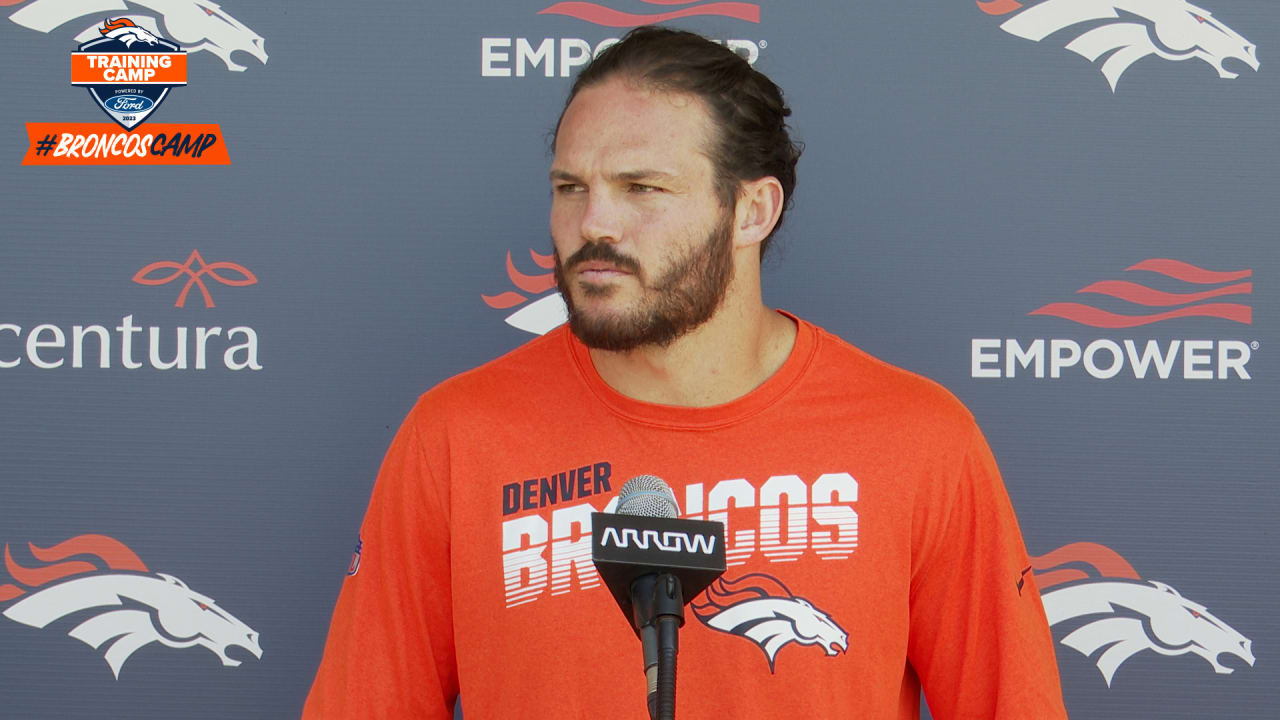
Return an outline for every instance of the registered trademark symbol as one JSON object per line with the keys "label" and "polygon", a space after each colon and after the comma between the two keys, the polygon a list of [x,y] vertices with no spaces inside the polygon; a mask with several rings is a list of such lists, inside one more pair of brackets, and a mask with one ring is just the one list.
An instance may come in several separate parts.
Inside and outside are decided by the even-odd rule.
{"label": "registered trademark symbol", "polygon": [[768,44],[766,40],[762,40],[758,43],[760,48],[763,48],[761,49],[767,48]]}
{"label": "registered trademark symbol", "polygon": [[1250,346],[1252,350],[1258,350],[1260,347],[1260,342],[1255,340],[1250,343]]}

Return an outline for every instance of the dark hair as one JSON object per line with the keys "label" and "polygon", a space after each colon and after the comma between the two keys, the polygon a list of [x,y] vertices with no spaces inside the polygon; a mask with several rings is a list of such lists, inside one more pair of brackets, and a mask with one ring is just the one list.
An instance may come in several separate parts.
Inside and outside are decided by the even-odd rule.
{"label": "dark hair", "polygon": [[791,203],[796,181],[795,168],[803,147],[791,140],[784,120],[791,112],[784,102],[780,88],[732,50],[694,33],[653,26],[635,27],[618,42],[604,50],[578,74],[564,106],[566,110],[579,91],[617,75],[631,77],[665,91],[691,94],[706,102],[718,133],[707,153],[715,169],[716,191],[723,206],[733,208],[743,183],[771,175],[780,182],[785,200],[776,225],[760,246],[762,257]]}

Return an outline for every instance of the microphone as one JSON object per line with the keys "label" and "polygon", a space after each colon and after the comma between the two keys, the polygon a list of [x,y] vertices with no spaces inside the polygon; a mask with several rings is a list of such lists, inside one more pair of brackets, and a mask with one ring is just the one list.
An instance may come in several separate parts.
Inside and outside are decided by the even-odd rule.
{"label": "microphone", "polygon": [[679,628],[684,624],[684,604],[726,571],[723,523],[678,519],[679,509],[670,487],[659,477],[643,474],[627,481],[620,490],[616,513],[592,513],[592,561],[642,643],[650,718],[657,720],[674,720],[675,672]]}

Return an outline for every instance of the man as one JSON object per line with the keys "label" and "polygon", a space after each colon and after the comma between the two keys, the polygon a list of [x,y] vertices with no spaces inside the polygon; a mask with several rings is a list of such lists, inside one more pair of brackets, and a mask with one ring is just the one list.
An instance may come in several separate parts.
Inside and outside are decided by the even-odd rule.
{"label": "man", "polygon": [[813,325],[763,305],[759,261],[794,188],[798,150],[788,137],[781,91],[730,51],[689,33],[641,27],[597,58],[576,80],[555,135],[551,220],[558,286],[570,310],[570,324],[431,390],[420,399],[387,454],[362,530],[360,561],[342,589],[322,664],[304,712],[306,718],[447,718],[461,690],[467,718],[646,718],[640,644],[589,564],[589,512],[603,508],[626,478],[653,473],[670,482],[686,516],[726,521],[730,567],[723,580],[693,601],[680,640],[679,717],[687,719],[842,718],[901,720],[918,717],[921,684],[938,720],[1051,720],[1065,717],[1048,629],[1014,516],[991,455],[969,413],[940,386],[879,362]]}

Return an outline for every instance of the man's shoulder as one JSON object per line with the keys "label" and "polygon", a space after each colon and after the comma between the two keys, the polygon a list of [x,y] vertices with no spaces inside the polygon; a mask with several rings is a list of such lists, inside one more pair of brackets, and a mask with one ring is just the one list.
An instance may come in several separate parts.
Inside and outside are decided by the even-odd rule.
{"label": "man's shoulder", "polygon": [[971,426],[974,421],[971,412],[951,391],[933,379],[884,360],[821,327],[814,326],[819,340],[819,348],[814,370],[820,382],[855,393],[865,402],[878,404],[899,415],[910,415],[920,420],[943,423],[951,427]]}
{"label": "man's shoulder", "polygon": [[471,412],[488,408],[509,408],[519,405],[533,397],[559,392],[577,375],[573,367],[574,362],[565,334],[568,328],[561,326],[542,336],[534,338],[496,358],[444,380],[420,396],[417,406],[435,411],[465,410]]}

